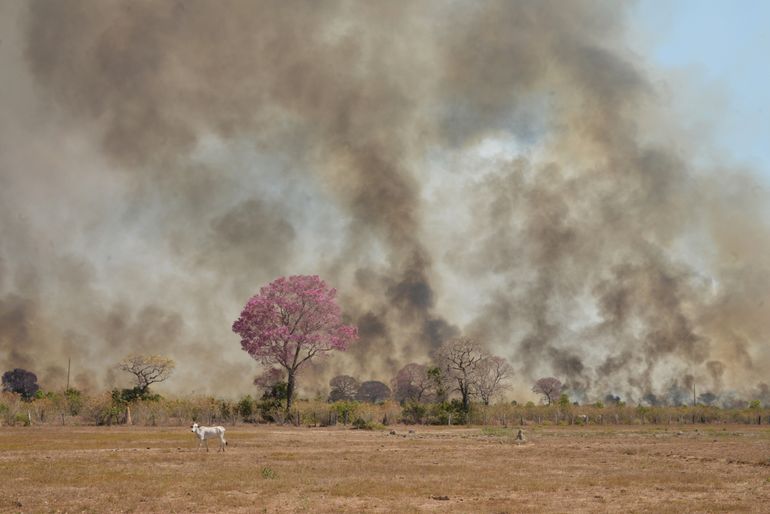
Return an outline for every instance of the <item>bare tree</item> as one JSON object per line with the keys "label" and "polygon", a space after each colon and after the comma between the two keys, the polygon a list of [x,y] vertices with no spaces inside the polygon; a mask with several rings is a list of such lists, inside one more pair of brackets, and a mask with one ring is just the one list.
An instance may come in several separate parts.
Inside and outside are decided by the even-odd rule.
{"label": "bare tree", "polygon": [[427,366],[415,363],[410,363],[400,369],[391,382],[396,400],[401,403],[408,401],[414,401],[419,402],[427,400],[431,396],[434,388],[435,380],[429,375]]}
{"label": "bare tree", "polygon": [[485,405],[488,405],[493,397],[507,387],[506,381],[513,376],[513,370],[507,360],[501,357],[489,355],[481,360],[478,365],[476,375],[474,382],[475,390]]}
{"label": "bare tree", "polygon": [[333,402],[341,400],[351,400],[355,399],[361,386],[360,382],[354,377],[347,375],[339,375],[331,379],[329,383],[331,390],[329,396],[329,401]]}
{"label": "bare tree", "polygon": [[476,342],[469,338],[461,337],[446,341],[440,348],[438,354],[441,367],[448,378],[456,385],[456,389],[461,395],[463,409],[466,413],[469,409],[471,395],[475,394],[475,383],[480,362],[485,358],[486,354]]}
{"label": "bare tree", "polygon": [[532,390],[534,392],[543,395],[543,399],[547,401],[547,405],[551,405],[559,396],[562,388],[562,383],[557,379],[553,377],[547,377],[545,378],[541,378],[537,380]]}
{"label": "bare tree", "polygon": [[134,375],[136,383],[136,389],[142,394],[147,393],[151,384],[162,382],[169,378],[175,366],[173,359],[158,355],[132,355],[123,359],[119,364],[120,369]]}

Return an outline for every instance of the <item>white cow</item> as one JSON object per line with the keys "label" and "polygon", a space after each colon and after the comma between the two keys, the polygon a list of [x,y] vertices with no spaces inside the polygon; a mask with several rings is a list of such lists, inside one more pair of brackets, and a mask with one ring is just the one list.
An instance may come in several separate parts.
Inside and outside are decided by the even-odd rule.
{"label": "white cow", "polygon": [[224,437],[225,428],[221,426],[212,427],[200,426],[195,422],[191,427],[191,431],[196,434],[199,441],[198,451],[205,442],[206,449],[208,452],[208,439],[218,437],[220,444],[220,448],[223,452],[227,443]]}

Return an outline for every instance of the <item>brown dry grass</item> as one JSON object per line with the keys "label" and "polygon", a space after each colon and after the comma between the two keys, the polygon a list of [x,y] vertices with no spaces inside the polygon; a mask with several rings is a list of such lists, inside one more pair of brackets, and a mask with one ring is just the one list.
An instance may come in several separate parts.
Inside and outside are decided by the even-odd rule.
{"label": "brown dry grass", "polygon": [[64,427],[0,428],[0,512],[361,512],[567,512],[770,512],[770,431],[767,427],[723,426],[687,427],[577,427],[531,428],[529,444],[514,445],[512,430],[469,428],[416,428],[413,434],[398,426],[396,434],[341,429],[238,426],[228,429],[228,452],[195,452],[193,436],[186,428],[102,427]]}

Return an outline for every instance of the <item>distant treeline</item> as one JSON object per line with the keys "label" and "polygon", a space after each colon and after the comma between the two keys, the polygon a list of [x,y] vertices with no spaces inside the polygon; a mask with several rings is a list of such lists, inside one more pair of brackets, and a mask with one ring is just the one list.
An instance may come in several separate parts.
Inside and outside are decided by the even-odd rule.
{"label": "distant treeline", "polygon": [[288,413],[281,399],[265,395],[259,399],[248,395],[236,400],[202,396],[167,398],[158,395],[142,398],[128,398],[119,390],[91,395],[71,389],[61,392],[40,392],[27,400],[18,393],[0,392],[0,425],[56,424],[77,425],[111,425],[118,424],[180,426],[196,421],[202,424],[280,423],[307,426],[345,425],[365,429],[380,428],[393,424],[460,425],[465,424],[510,426],[533,425],[690,424],[713,423],[770,424],[770,408],[754,401],[741,408],[723,408],[705,405],[685,406],[635,406],[618,403],[605,405],[601,401],[591,405],[578,405],[563,401],[545,405],[506,403],[485,404],[473,402],[466,411],[459,399],[437,402],[396,401],[390,400],[375,403],[353,400],[333,401],[298,399]]}

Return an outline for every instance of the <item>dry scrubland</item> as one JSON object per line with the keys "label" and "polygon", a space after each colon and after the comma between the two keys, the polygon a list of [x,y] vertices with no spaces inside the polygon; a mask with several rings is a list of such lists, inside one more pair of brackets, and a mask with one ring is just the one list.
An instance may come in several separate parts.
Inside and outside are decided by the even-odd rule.
{"label": "dry scrubland", "polygon": [[446,512],[635,511],[668,512],[770,511],[770,428],[739,426],[550,427],[529,429],[527,444],[515,445],[511,429],[426,427],[395,427],[396,436],[387,431],[364,431],[339,428],[304,428],[269,426],[239,426],[228,429],[228,452],[195,452],[193,436],[186,428],[108,427],[2,427],[0,431],[0,507],[3,512],[281,512]]}

